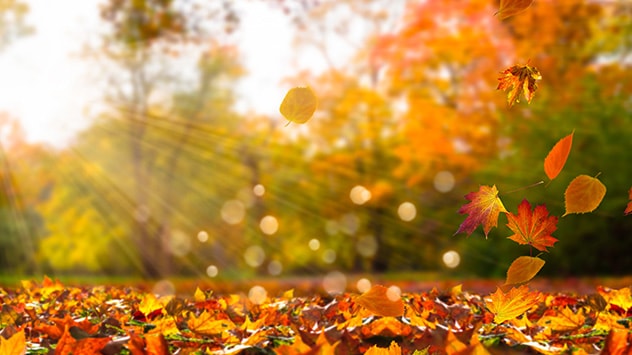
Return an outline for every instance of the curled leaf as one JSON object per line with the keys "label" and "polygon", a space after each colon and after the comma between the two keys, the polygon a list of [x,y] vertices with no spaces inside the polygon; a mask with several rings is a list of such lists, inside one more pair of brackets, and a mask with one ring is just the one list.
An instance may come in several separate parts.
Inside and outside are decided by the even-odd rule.
{"label": "curled leaf", "polygon": [[505,284],[518,284],[525,283],[531,280],[539,271],[545,263],[543,259],[536,257],[525,256],[521,256],[514,260],[507,271],[507,275]]}
{"label": "curled leaf", "polygon": [[281,113],[288,121],[298,123],[305,123],[311,118],[317,107],[317,99],[311,88],[307,87],[295,87],[288,91],[281,104],[279,109]]}
{"label": "curled leaf", "polygon": [[521,66],[515,65],[502,72],[500,77],[498,78],[499,82],[497,90],[503,90],[512,89],[508,92],[507,99],[510,108],[515,102],[519,102],[519,95],[524,92],[524,96],[528,103],[530,103],[537,89],[537,85],[536,81],[543,79],[537,68],[528,65]]}
{"label": "curled leaf", "polygon": [[586,213],[594,211],[599,205],[603,199],[606,193],[606,187],[596,178],[591,177],[587,175],[579,175],[569,184],[565,192],[565,207],[566,211],[563,216],[573,213]]}
{"label": "curled leaf", "polygon": [[560,173],[564,166],[566,162],[572,146],[573,133],[559,140],[551,150],[547,156],[544,161],[544,169],[546,174],[551,181]]}
{"label": "curled leaf", "polygon": [[486,238],[492,227],[497,227],[498,217],[500,212],[507,212],[502,202],[498,196],[498,191],[495,185],[491,187],[483,185],[481,185],[478,192],[471,192],[464,197],[472,202],[462,206],[457,212],[470,215],[464,220],[455,234],[464,232],[470,235],[476,229],[479,224],[483,226],[483,230]]}
{"label": "curled leaf", "polygon": [[525,10],[530,7],[534,0],[501,0],[500,3],[499,10],[495,14],[501,20],[515,15]]}

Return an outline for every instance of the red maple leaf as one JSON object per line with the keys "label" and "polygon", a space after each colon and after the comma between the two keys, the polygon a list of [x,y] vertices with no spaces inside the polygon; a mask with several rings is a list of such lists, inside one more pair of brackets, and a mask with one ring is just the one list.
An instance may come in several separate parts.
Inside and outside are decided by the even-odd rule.
{"label": "red maple leaf", "polygon": [[528,244],[541,251],[546,251],[546,247],[552,247],[558,240],[550,235],[557,229],[556,225],[558,220],[557,216],[550,216],[544,204],[536,206],[532,213],[530,204],[525,198],[518,207],[518,214],[516,215],[510,212],[507,215],[508,221],[507,226],[515,233],[508,238],[515,241],[520,244]]}
{"label": "red maple leaf", "polygon": [[498,216],[500,212],[507,212],[498,195],[498,191],[495,185],[491,187],[483,185],[481,185],[478,192],[470,192],[464,197],[471,202],[461,207],[458,212],[462,214],[470,214],[463,222],[455,234],[464,232],[470,235],[476,229],[479,224],[482,225],[486,238],[491,228],[497,226]]}

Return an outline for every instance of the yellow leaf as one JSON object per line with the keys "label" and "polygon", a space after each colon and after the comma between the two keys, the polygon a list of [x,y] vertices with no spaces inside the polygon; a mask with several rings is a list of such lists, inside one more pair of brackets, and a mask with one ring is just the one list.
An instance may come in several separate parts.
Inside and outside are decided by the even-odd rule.
{"label": "yellow leaf", "polygon": [[558,309],[555,315],[546,315],[538,320],[537,324],[543,327],[546,327],[554,331],[568,331],[581,328],[585,323],[585,317],[580,313],[575,313],[570,309],[566,305],[563,309]]}
{"label": "yellow leaf", "polygon": [[190,330],[196,333],[207,335],[215,335],[235,328],[235,324],[231,320],[227,319],[215,319],[212,313],[205,311],[197,317],[193,317],[188,320],[187,324]]}
{"label": "yellow leaf", "polygon": [[26,343],[24,329],[12,335],[9,339],[4,339],[4,337],[0,336],[0,354],[5,355],[21,355],[25,354],[26,350]]}
{"label": "yellow leaf", "polygon": [[579,175],[569,184],[565,192],[565,207],[566,211],[563,216],[573,213],[586,213],[594,211],[599,205],[603,199],[606,193],[606,187],[596,178],[591,177],[587,175]]}
{"label": "yellow leaf", "polygon": [[404,311],[404,304],[400,297],[396,297],[390,294],[389,293],[386,287],[379,285],[375,285],[368,291],[359,296],[354,301],[377,315],[388,317],[395,317],[403,315]]}
{"label": "yellow leaf", "polygon": [[206,300],[206,296],[203,291],[198,288],[200,287],[196,287],[196,289],[194,293],[194,300],[197,302],[202,302]]}
{"label": "yellow leaf", "polygon": [[545,263],[543,259],[536,257],[525,256],[521,256],[514,260],[510,266],[507,272],[507,276],[505,284],[519,284],[527,282],[533,278],[539,271]]}
{"label": "yellow leaf", "polygon": [[525,10],[530,7],[534,0],[501,0],[499,8],[495,15],[497,15],[501,20],[515,15]]}
{"label": "yellow leaf", "polygon": [[389,347],[390,348],[382,348],[375,345],[368,349],[365,353],[365,355],[401,355],[402,353],[400,346],[394,341],[392,341]]}
{"label": "yellow leaf", "polygon": [[536,291],[530,292],[526,285],[518,288],[513,288],[507,293],[505,293],[499,288],[490,296],[491,300],[486,305],[490,312],[494,313],[494,322],[499,324],[507,320],[513,319],[519,316],[534,306],[540,301],[540,293]]}
{"label": "yellow leaf", "polygon": [[279,109],[281,113],[288,121],[298,123],[305,123],[311,118],[317,107],[318,101],[312,89],[308,87],[296,87],[289,90],[282,102]]}

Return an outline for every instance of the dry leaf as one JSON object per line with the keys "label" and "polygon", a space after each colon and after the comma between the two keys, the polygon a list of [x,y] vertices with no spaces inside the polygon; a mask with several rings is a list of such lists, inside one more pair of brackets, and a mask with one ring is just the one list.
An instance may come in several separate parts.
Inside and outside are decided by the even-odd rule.
{"label": "dry leaf", "polygon": [[586,213],[594,211],[599,205],[603,199],[606,193],[606,187],[596,178],[591,177],[587,175],[582,175],[575,177],[568,186],[565,192],[565,207],[566,211],[563,216],[573,213]]}
{"label": "dry leaf", "polygon": [[521,66],[515,65],[502,72],[500,77],[498,78],[499,82],[497,90],[503,90],[511,89],[507,95],[507,100],[510,108],[515,102],[519,102],[519,97],[521,93],[523,93],[528,103],[530,103],[537,89],[537,85],[536,81],[543,79],[537,68],[533,67],[528,65]]}
{"label": "dry leaf", "polygon": [[499,324],[507,320],[513,319],[521,315],[537,304],[540,299],[540,295],[538,291],[529,292],[527,285],[516,288],[512,288],[508,293],[504,293],[499,287],[490,297],[492,302],[487,302],[486,306],[494,315],[494,322]]}
{"label": "dry leaf", "polygon": [[518,207],[518,214],[507,213],[507,217],[508,221],[507,226],[515,233],[508,238],[520,244],[527,244],[541,251],[546,251],[548,247],[552,247],[558,240],[550,235],[557,229],[556,225],[558,221],[557,217],[549,215],[545,205],[539,205],[534,208],[532,213],[531,206],[525,198]]}

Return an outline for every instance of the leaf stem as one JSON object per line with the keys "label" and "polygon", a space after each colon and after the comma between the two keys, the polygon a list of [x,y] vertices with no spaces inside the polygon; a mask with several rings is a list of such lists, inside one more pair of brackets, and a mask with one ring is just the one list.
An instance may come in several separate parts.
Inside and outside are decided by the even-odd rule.
{"label": "leaf stem", "polygon": [[505,192],[505,194],[508,194],[513,193],[531,188],[535,187],[544,183],[544,181],[542,180],[535,183],[522,187],[512,190]]}

